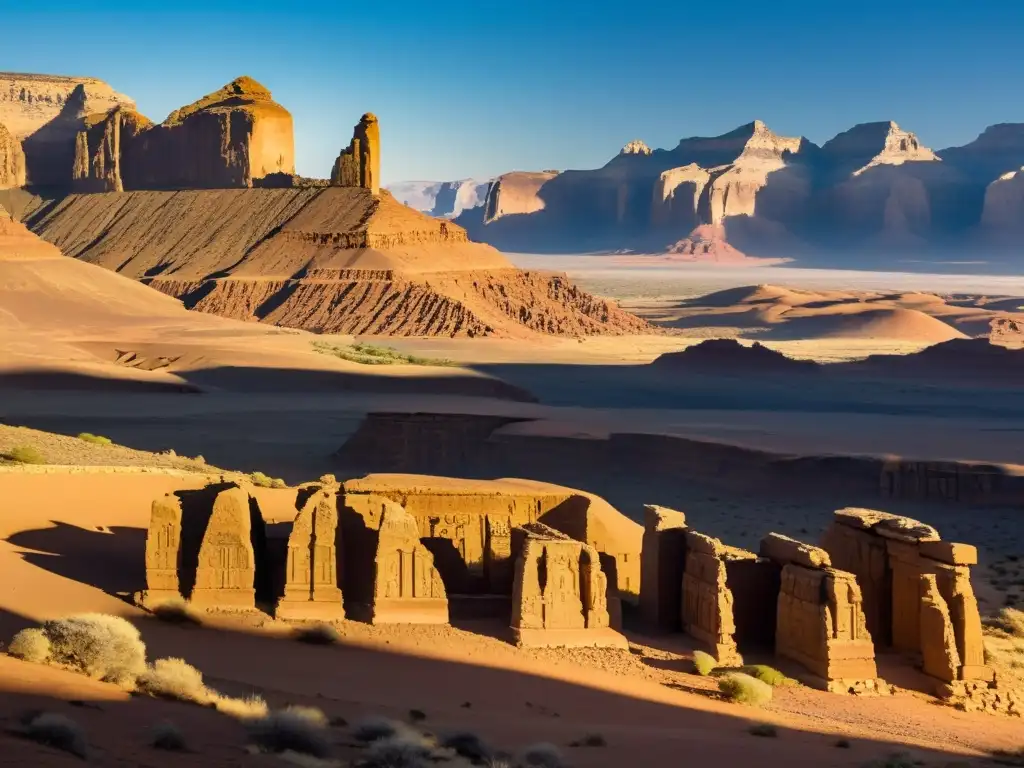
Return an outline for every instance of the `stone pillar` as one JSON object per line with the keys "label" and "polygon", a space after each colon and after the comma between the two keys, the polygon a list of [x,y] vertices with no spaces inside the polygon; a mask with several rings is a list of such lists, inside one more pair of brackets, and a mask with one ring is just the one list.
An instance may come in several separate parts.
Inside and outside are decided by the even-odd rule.
{"label": "stone pillar", "polygon": [[514,563],[512,558],[511,517],[488,515],[486,519],[486,545],[484,560],[484,570],[488,591],[493,594],[511,594],[514,577]]}
{"label": "stone pillar", "polygon": [[525,538],[516,565],[511,626],[517,644],[526,647],[576,647],[591,646],[629,648],[626,639],[611,628],[607,599],[608,581],[602,570],[598,550],[539,523],[531,523],[522,528]]}
{"label": "stone pillar", "polygon": [[946,683],[950,683],[959,679],[959,672],[961,665],[953,626],[946,603],[941,594],[934,574],[922,574],[920,577],[922,598],[920,606],[919,624],[921,629],[920,641],[925,673]]}
{"label": "stone pillar", "polygon": [[676,632],[682,629],[681,619],[682,583],[685,568],[686,544],[685,538],[686,522],[684,513],[656,505],[645,505],[644,529],[641,558],[640,608],[642,616],[649,625],[663,631]]}
{"label": "stone pillar", "polygon": [[331,184],[335,186],[361,187],[369,190],[376,195],[380,193],[380,148],[379,125],[377,118],[371,113],[366,113],[355,127],[352,139],[348,147],[340,153],[331,175]]}
{"label": "stone pillar", "polygon": [[734,638],[735,628],[733,606],[735,602],[727,584],[727,573],[724,559],[726,547],[718,540],[688,529],[686,533],[686,559],[682,590],[682,609],[681,620],[684,632],[693,638],[723,666],[739,665],[743,662]]}
{"label": "stone pillar", "polygon": [[190,599],[197,606],[219,608],[255,608],[256,556],[252,539],[253,535],[249,497],[241,488],[233,487],[222,491],[216,495],[199,551],[194,587]]}
{"label": "stone pillar", "polygon": [[339,547],[340,531],[338,520],[336,493],[322,488],[309,497],[298,514],[289,537],[284,594],[277,603],[276,616],[282,619],[316,619],[329,621],[344,618],[341,590],[338,586],[339,563],[341,551]]}
{"label": "stone pillar", "polygon": [[141,605],[151,609],[163,603],[181,598],[180,585],[182,510],[180,500],[173,495],[169,494],[153,501],[150,522],[147,534],[145,558],[147,590],[139,594],[137,601]]}

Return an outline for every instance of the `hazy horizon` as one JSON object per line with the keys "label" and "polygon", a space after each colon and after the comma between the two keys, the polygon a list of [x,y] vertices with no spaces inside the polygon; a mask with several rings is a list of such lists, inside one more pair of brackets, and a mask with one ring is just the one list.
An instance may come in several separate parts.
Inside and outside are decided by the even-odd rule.
{"label": "hazy horizon", "polygon": [[639,138],[652,147],[671,148],[683,137],[720,134],[759,118],[781,135],[801,135],[818,144],[860,122],[894,120],[934,150],[969,142],[991,123],[1024,122],[1024,103],[1011,97],[1024,77],[1024,58],[1009,55],[1024,24],[1024,4],[885,3],[872,1],[838,7],[816,2],[684,6],[652,1],[623,12],[622,5],[600,0],[490,5],[452,0],[442,8],[401,0],[379,7],[313,1],[286,7],[266,2],[181,2],[154,10],[120,0],[82,6],[61,0],[41,6],[5,6],[7,28],[46,32],[8,36],[0,52],[0,70],[97,77],[136,100],[140,110],[155,121],[246,73],[266,85],[295,118],[297,169],[303,175],[325,177],[362,113],[373,110],[381,119],[384,182],[486,178],[512,170],[591,168],[602,166],[624,143]]}

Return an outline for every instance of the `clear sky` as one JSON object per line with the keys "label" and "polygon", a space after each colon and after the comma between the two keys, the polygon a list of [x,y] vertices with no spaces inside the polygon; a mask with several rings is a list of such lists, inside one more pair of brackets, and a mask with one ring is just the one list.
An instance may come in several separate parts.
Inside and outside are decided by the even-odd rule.
{"label": "clear sky", "polygon": [[509,170],[599,167],[630,139],[641,138],[653,147],[672,147],[683,136],[716,135],[758,118],[783,135],[802,135],[819,144],[856,123],[893,119],[934,149],[967,142],[992,122],[1024,122],[1024,0],[839,0],[611,1],[599,0],[292,0],[233,2],[91,0],[87,2],[0,0],[0,70],[96,76],[135,99],[143,113],[156,120],[245,73],[263,83],[294,116],[298,172],[325,177],[362,112],[375,111],[381,122],[384,181],[485,177]]}

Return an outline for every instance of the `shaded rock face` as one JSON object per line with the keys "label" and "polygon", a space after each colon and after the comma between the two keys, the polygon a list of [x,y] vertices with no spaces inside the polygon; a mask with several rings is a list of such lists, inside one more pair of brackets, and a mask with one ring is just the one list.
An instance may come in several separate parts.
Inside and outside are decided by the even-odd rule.
{"label": "shaded rock face", "polygon": [[25,156],[20,143],[4,125],[0,123],[0,188],[23,187],[26,181]]}
{"label": "shaded rock face", "polygon": [[121,172],[121,155],[126,151],[130,154],[135,151],[138,137],[153,125],[149,119],[129,108],[118,107],[105,114],[91,115],[85,119],[85,129],[77,134],[72,178],[74,192],[101,192],[114,191],[119,192],[124,190]]}
{"label": "shaded rock face", "polygon": [[465,211],[481,207],[485,204],[491,180],[466,179],[457,181],[435,182],[409,181],[391,185],[386,188],[399,202],[412,208],[436,217],[445,218],[457,217]]}
{"label": "shaded rock face", "polygon": [[0,121],[14,137],[22,142],[25,155],[27,183],[40,186],[66,186],[74,158],[77,135],[84,127],[84,116],[95,113],[104,113],[118,106],[134,108],[134,102],[126,96],[116,92],[107,84],[97,79],[18,73],[0,73]]}
{"label": "shaded rock face", "polygon": [[992,235],[999,237],[1008,237],[1015,240],[1024,234],[1024,166],[1021,169],[1004,174],[987,186],[984,198],[981,223],[983,230]]}
{"label": "shaded rock face", "polygon": [[336,186],[357,187],[368,189],[375,195],[380,193],[380,147],[379,124],[376,116],[371,113],[365,113],[354,129],[353,137],[349,145],[338,157],[331,175],[331,184]]}

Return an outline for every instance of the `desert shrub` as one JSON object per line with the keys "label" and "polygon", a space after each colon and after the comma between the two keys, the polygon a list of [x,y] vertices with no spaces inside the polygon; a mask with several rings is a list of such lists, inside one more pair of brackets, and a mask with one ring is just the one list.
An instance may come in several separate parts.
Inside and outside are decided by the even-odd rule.
{"label": "desert shrub", "polygon": [[325,732],[323,723],[294,708],[269,713],[264,717],[252,720],[247,725],[250,742],[263,751],[272,753],[293,752],[325,759],[330,753],[330,743]]}
{"label": "desert shrub", "polygon": [[778,670],[769,665],[750,665],[742,667],[742,672],[763,682],[773,687],[783,686],[788,684],[792,681]]}
{"label": "desert shrub", "polygon": [[329,724],[329,719],[322,710],[318,708],[300,705],[289,705],[283,711],[288,713],[293,716],[305,719],[321,728],[326,728]]}
{"label": "desert shrub", "polygon": [[273,478],[260,471],[256,471],[251,473],[249,477],[251,482],[258,487],[268,488],[272,487]]}
{"label": "desert shrub", "polygon": [[201,621],[184,600],[179,598],[169,600],[154,607],[151,612],[154,617],[162,621],[170,624],[187,625],[200,625]]}
{"label": "desert shrub", "polygon": [[252,720],[267,717],[269,708],[263,698],[254,694],[244,698],[237,698],[211,693],[213,705],[218,712],[243,721]]}
{"label": "desert shrub", "polygon": [[317,645],[329,645],[334,644],[340,641],[341,637],[336,628],[329,624],[319,623],[296,628],[293,635],[294,639],[300,642]]}
{"label": "desert shrub", "polygon": [[493,756],[493,750],[477,734],[466,731],[456,731],[441,735],[439,742],[440,747],[454,751],[458,755],[474,763],[480,763],[488,761]]}
{"label": "desert shrub", "polygon": [[41,713],[34,716],[23,728],[22,733],[28,738],[34,741],[75,755],[84,759],[87,755],[87,742],[85,733],[81,726],[71,719],[63,715],[55,713]]}
{"label": "desert shrub", "polygon": [[276,489],[280,489],[287,488],[287,483],[283,479],[279,478],[274,478],[271,482],[271,487]]}
{"label": "desert shrub", "polygon": [[350,362],[367,365],[391,365],[398,364],[432,366],[453,366],[458,364],[447,359],[428,358],[405,354],[393,348],[363,343],[355,343],[348,345],[335,345],[321,341],[317,341],[313,343],[314,351],[343,359]]}
{"label": "desert shrub", "polygon": [[112,444],[112,440],[104,436],[97,435],[86,432],[78,434],[78,439],[89,443],[108,446]]}
{"label": "desert shrub", "polygon": [[150,733],[150,744],[153,748],[168,751],[185,751],[187,746],[184,738],[181,732],[175,724],[169,721],[163,721],[154,726]]}
{"label": "desert shrub", "polygon": [[778,731],[775,725],[769,724],[756,724],[749,729],[749,733],[753,736],[774,738],[778,736]]}
{"label": "desert shrub", "polygon": [[392,738],[402,730],[402,724],[383,717],[366,717],[354,724],[351,730],[352,735],[356,740],[369,743],[384,739]]}
{"label": "desert shrub", "polygon": [[31,446],[23,445],[13,447],[5,456],[12,461],[24,464],[41,465],[47,463],[45,457],[41,451]]}
{"label": "desert shrub", "polygon": [[420,735],[408,733],[375,741],[370,745],[362,762],[363,768],[426,768],[431,765],[432,748],[429,742]]}
{"label": "desert shrub", "polygon": [[1004,607],[997,616],[987,622],[991,626],[993,626],[1014,637],[1019,638],[1024,638],[1024,611],[1009,607]]}
{"label": "desert shrub", "polygon": [[772,690],[771,686],[749,675],[742,673],[729,673],[718,680],[719,690],[731,700],[735,702],[757,706],[761,706],[770,702],[772,698]]}
{"label": "desert shrub", "polygon": [[157,660],[136,679],[136,689],[152,696],[196,703],[206,704],[212,696],[204,683],[202,673],[197,669],[180,658],[163,658]]}
{"label": "desert shrub", "polygon": [[51,645],[49,640],[40,628],[28,628],[20,631],[13,637],[8,647],[8,654],[25,661],[36,663],[45,663],[51,658]]}
{"label": "desert shrub", "polygon": [[693,652],[693,663],[696,673],[701,676],[708,676],[717,668],[717,662],[712,655],[698,650]]}
{"label": "desert shrub", "polygon": [[563,768],[566,764],[559,749],[555,745],[548,743],[539,743],[526,748],[522,753],[518,762],[522,765],[540,768]]}
{"label": "desert shrub", "polygon": [[134,683],[136,677],[146,671],[146,650],[138,631],[131,623],[120,617],[102,614],[83,614],[45,622],[41,629],[51,643],[52,661],[69,666],[90,676],[109,682],[124,684]]}

